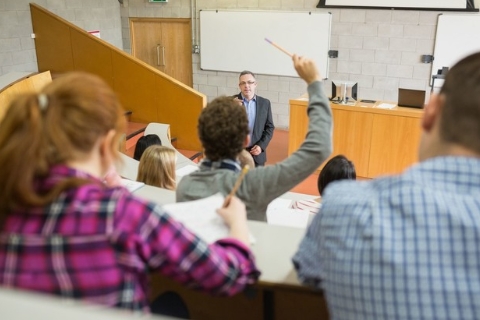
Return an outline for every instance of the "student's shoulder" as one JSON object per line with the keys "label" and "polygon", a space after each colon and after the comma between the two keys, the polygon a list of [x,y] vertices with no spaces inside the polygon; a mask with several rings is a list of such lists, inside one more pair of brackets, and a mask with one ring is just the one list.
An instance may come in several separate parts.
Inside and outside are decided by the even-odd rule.
{"label": "student's shoulder", "polygon": [[402,187],[405,180],[403,176],[399,175],[400,176],[390,176],[378,178],[370,180],[345,180],[333,181],[326,187],[323,199],[326,200],[338,198],[343,203],[347,204],[350,202],[354,203],[370,201],[375,198],[384,196],[385,194]]}
{"label": "student's shoulder", "polygon": [[[116,211],[117,217],[128,216],[131,218],[135,218],[143,219],[152,213],[154,213],[159,217],[163,212],[163,211],[160,205],[156,203],[142,198],[132,193],[124,187],[115,187],[113,188],[109,188],[107,192],[109,194],[108,197],[111,203],[116,207]],[[144,218],[141,218],[142,215]]]}
{"label": "student's shoulder", "polygon": [[261,104],[265,103],[266,104],[270,104],[270,100],[261,96],[257,95],[256,96],[257,103]]}

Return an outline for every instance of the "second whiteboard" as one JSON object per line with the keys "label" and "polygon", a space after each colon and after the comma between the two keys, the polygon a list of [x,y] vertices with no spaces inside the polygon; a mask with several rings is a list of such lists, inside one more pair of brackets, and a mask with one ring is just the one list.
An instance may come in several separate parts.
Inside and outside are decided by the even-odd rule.
{"label": "second whiteboard", "polygon": [[264,40],[267,38],[293,53],[311,58],[315,60],[323,78],[328,78],[328,53],[330,41],[331,25],[331,13],[322,12],[235,11],[208,10],[201,10],[200,15],[200,65],[202,70],[210,70],[236,72],[247,70],[260,74],[287,76],[297,76],[290,57]]}

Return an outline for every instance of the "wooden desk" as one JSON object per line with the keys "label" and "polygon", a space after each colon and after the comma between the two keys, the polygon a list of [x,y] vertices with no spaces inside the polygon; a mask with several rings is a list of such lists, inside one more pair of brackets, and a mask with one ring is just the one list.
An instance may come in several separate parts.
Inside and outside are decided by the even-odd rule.
{"label": "wooden desk", "polygon": [[[157,274],[152,274],[150,283],[151,291],[150,297],[153,299],[165,291],[173,291],[178,293],[186,303],[193,319],[224,319],[235,320],[276,319],[280,320],[299,319],[328,319],[327,307],[322,293],[300,284],[291,261],[305,233],[303,229],[282,226],[270,225],[264,222],[248,221],[249,228],[256,241],[251,247],[256,259],[256,263],[261,273],[259,283],[251,287],[245,292],[229,298],[213,296],[186,288],[167,278]],[[174,203],[176,192],[149,186],[144,186],[133,193],[137,195],[161,204]],[[281,196],[288,199],[304,198],[301,194],[287,193]]]}
{"label": "wooden desk", "polygon": [[27,92],[38,92],[44,86],[52,81],[51,75],[49,71],[47,71],[40,73],[32,73],[14,72],[0,76],[0,121],[2,120],[11,101],[19,94]]}
{"label": "wooden desk", "polygon": [[[365,178],[373,178],[380,175],[399,173],[417,161],[417,155],[421,132],[420,122],[423,110],[419,109],[398,107],[391,109],[381,109],[376,107],[380,102],[374,104],[358,103],[354,106],[344,105],[331,103],[333,118],[333,151],[332,156],[342,154],[354,162],[356,168],[357,176]],[[290,118],[288,151],[289,155],[299,148],[305,137],[308,126],[308,120],[306,109],[308,102],[307,98],[290,99]]]}
{"label": "wooden desk", "polygon": [[[29,320],[33,319],[38,320],[53,320],[57,319],[80,320],[132,320],[145,319],[145,317],[139,317],[138,312],[136,313],[114,308],[108,308],[104,306],[89,303],[82,301],[70,299],[70,300],[49,294],[19,290],[4,287],[0,289],[0,306],[2,319]],[[179,319],[163,316],[154,316],[148,315],[147,320],[172,320]]]}

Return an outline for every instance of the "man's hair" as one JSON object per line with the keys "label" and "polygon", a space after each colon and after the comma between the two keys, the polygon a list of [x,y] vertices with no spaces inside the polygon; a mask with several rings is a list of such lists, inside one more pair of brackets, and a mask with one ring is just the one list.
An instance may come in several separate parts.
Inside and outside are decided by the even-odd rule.
{"label": "man's hair", "polygon": [[329,160],[321,171],[317,181],[318,191],[321,196],[327,185],[332,181],[348,179],[352,180],[356,180],[356,171],[353,163],[344,156],[342,155],[337,155]]}
{"label": "man's hair", "polygon": [[223,96],[215,99],[208,104],[201,112],[198,122],[198,133],[204,149],[206,157],[212,161],[218,161],[224,159],[236,159],[238,155],[244,147],[244,143],[245,139],[249,133],[248,120],[245,108],[241,106],[230,97]]}
{"label": "man's hair", "polygon": [[256,78],[255,74],[253,72],[246,70],[245,70],[241,72],[239,76],[239,78],[244,75],[245,75],[249,74],[253,76],[253,78]]}
{"label": "man's hair", "polygon": [[480,51],[461,60],[448,71],[444,84],[439,94],[445,99],[441,113],[440,128],[440,135],[442,140],[448,143],[458,144],[475,152],[480,154]]}

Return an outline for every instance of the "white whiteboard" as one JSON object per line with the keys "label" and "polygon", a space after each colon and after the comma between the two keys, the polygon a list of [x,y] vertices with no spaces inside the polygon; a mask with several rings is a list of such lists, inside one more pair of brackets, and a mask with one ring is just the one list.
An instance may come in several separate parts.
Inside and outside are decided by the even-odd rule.
{"label": "white whiteboard", "polygon": [[[435,39],[434,58],[432,65],[432,76],[437,74],[438,69],[442,69],[442,67],[451,67],[457,62],[463,58],[475,52],[480,51],[480,14],[440,14],[438,18],[437,30]],[[435,81],[435,87],[440,86],[443,81]]]}
{"label": "white whiteboard", "polygon": [[322,77],[328,78],[328,52],[330,43],[331,19],[331,14],[322,12],[293,12],[201,10],[200,15],[200,67],[204,70],[239,72],[247,70],[260,74],[287,76],[297,76],[290,57],[264,40],[267,38],[291,52],[314,59],[316,62]]}
{"label": "white whiteboard", "polygon": [[374,7],[403,8],[439,8],[462,9],[466,9],[466,0],[362,0],[361,2],[358,0],[325,0],[325,5],[330,6],[351,6]]}

